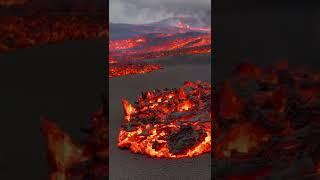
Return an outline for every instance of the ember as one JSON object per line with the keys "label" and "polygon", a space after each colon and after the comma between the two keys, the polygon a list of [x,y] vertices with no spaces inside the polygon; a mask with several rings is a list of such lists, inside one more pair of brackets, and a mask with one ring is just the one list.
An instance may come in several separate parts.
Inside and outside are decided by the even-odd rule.
{"label": "ember", "polygon": [[216,116],[215,123],[217,130],[217,139],[214,144],[214,152],[215,156],[214,163],[218,168],[216,175],[225,179],[256,179],[260,177],[270,177],[270,179],[298,179],[311,176],[320,178],[313,171],[320,167],[315,163],[320,161],[319,154],[320,153],[318,137],[320,137],[319,81],[318,74],[310,69],[298,68],[289,68],[288,61],[283,61],[272,67],[263,68],[247,63],[240,64],[235,70],[232,77],[221,84],[217,91],[214,92],[215,102],[214,113]]}
{"label": "ember", "polygon": [[159,65],[158,64],[142,63],[136,64],[138,63],[131,64],[133,63],[129,63],[127,64],[121,64],[109,65],[109,78],[110,78],[129,75],[134,74],[143,74],[152,72],[156,70],[162,69],[163,68]]}
{"label": "ember", "polygon": [[48,179],[53,180],[62,180],[79,178],[80,179],[91,179],[93,180],[108,176],[108,137],[108,125],[106,119],[106,115],[103,109],[100,110],[92,114],[89,128],[83,129],[88,135],[84,144],[77,144],[67,133],[62,131],[54,122],[48,120],[44,120],[42,126],[42,130],[47,144],[49,161],[52,169]]}
{"label": "ember", "polygon": [[123,124],[120,131],[118,139],[118,146],[121,148],[126,148],[135,153],[139,153],[148,155],[152,157],[175,158],[191,157],[200,155],[211,151],[211,85],[207,82],[186,82],[180,89],[162,90],[148,91],[139,96],[135,105],[131,105],[127,100],[123,99],[123,106],[125,115]]}

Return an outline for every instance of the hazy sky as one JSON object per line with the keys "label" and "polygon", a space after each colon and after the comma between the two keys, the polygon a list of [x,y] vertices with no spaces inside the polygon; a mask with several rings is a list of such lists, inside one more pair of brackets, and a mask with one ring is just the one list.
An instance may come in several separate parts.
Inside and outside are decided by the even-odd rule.
{"label": "hazy sky", "polygon": [[158,21],[169,17],[178,16],[192,16],[208,20],[208,18],[211,18],[211,0],[109,0],[109,14],[110,22],[117,23],[121,23],[140,24]]}

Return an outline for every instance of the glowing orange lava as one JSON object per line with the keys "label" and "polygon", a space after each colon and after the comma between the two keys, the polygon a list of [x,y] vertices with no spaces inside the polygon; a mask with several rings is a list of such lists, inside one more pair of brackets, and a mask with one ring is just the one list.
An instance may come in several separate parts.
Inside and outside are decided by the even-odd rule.
{"label": "glowing orange lava", "polygon": [[60,179],[61,177],[65,177],[69,176],[68,171],[72,166],[81,162],[88,160],[89,157],[88,152],[85,151],[84,147],[75,143],[71,137],[60,129],[57,125],[50,121],[45,120],[42,125],[42,130],[47,144],[48,150],[48,154],[50,162],[54,167],[54,171],[50,178],[55,179]]}
{"label": "glowing orange lava", "polygon": [[130,75],[135,74],[143,74],[152,72],[156,70],[162,69],[162,66],[161,66],[157,64],[139,63],[140,64],[119,64],[112,66],[110,64],[109,71],[109,78],[117,77],[122,76]]}
{"label": "glowing orange lava", "polygon": [[138,46],[146,41],[144,38],[131,38],[133,39],[116,40],[111,40],[109,43],[109,49],[110,51],[126,49],[133,48]]}
{"label": "glowing orange lava", "polygon": [[139,96],[138,100],[134,106],[124,99],[123,101],[124,115],[124,123],[121,128],[118,139],[118,146],[121,148],[126,148],[135,153],[145,154],[152,157],[175,158],[191,157],[203,154],[211,151],[211,85],[207,82],[186,82],[180,89],[148,91]]}
{"label": "glowing orange lava", "polygon": [[194,32],[190,33],[189,30],[193,28],[188,25],[181,22],[175,26],[180,29],[188,29],[188,31],[178,32],[173,30],[169,33],[160,33],[155,30],[158,28],[153,28],[153,32],[149,32],[135,37],[126,39],[110,40],[109,43],[109,78],[124,76],[132,74],[143,74],[151,72],[163,68],[159,65],[155,64],[144,64],[140,63],[138,64],[124,63],[127,62],[135,62],[133,61],[171,56],[175,56],[199,54],[207,54],[211,53],[211,31],[204,33]]}
{"label": "glowing orange lava", "polygon": [[197,31],[210,32],[211,30],[211,28],[205,27],[193,27],[187,24],[180,21],[178,21],[175,25],[175,27],[179,28],[183,30],[182,32],[189,31]]}
{"label": "glowing orange lava", "polygon": [[269,136],[264,129],[251,123],[243,123],[245,124],[240,124],[237,126],[233,127],[225,134],[223,140],[222,138],[222,142],[218,142],[216,149],[216,156],[220,158],[227,157],[231,157],[233,152],[247,154],[255,150],[264,142],[268,140]]}
{"label": "glowing orange lava", "polygon": [[119,62],[115,59],[111,57],[109,57],[109,64],[115,64]]}
{"label": "glowing orange lava", "polygon": [[[318,144],[319,140],[314,137],[319,137],[319,118],[320,113],[319,104],[320,100],[319,95],[320,89],[318,71],[312,68],[300,66],[296,68],[291,65],[288,60],[283,60],[276,64],[266,67],[260,67],[250,63],[240,63],[234,70],[231,77],[219,84],[218,88],[214,93],[213,97],[216,97],[214,106],[216,132],[213,147],[216,167],[222,166],[221,170],[218,170],[217,174],[221,174],[221,179],[235,180],[277,179],[279,177],[286,179],[319,179],[320,171],[320,160]],[[309,159],[310,167],[303,163],[305,159]],[[304,158],[297,158],[300,154],[304,154]]]}
{"label": "glowing orange lava", "polygon": [[42,130],[48,150],[48,158],[50,166],[49,179],[52,180],[60,180],[83,179],[100,179],[104,177],[108,174],[108,159],[109,155],[108,144],[108,124],[106,118],[106,105],[105,105],[97,111],[91,114],[89,126],[81,130],[86,133],[85,141],[81,144],[75,143],[71,136],[58,127],[53,121],[43,120],[42,125]]}
{"label": "glowing orange lava", "polygon": [[107,26],[103,19],[95,17],[74,15],[55,16],[49,15],[44,15],[36,14],[38,15],[18,16],[0,16],[0,53],[10,52],[15,50],[19,48],[25,48],[61,42],[68,40],[93,39],[107,36]]}
{"label": "glowing orange lava", "polygon": [[147,35],[129,39],[121,40],[111,40],[109,46],[110,56],[116,59],[123,60],[138,60],[156,58],[170,56],[188,55],[197,54],[207,54],[211,52],[211,33],[205,34],[190,35],[186,34],[161,34]]}

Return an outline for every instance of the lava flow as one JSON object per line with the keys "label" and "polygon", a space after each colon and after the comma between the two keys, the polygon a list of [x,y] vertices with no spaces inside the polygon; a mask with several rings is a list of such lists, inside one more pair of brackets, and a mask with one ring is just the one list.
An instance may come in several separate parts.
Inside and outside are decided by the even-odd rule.
{"label": "lava flow", "polygon": [[109,41],[109,78],[133,74],[142,74],[157,70],[162,69],[161,65],[157,64],[137,63],[134,61],[173,56],[191,55],[200,54],[211,54],[211,29],[206,26],[201,26],[199,22],[195,23],[195,19],[189,18],[183,18],[170,18],[159,22],[142,25],[127,25],[124,27],[114,24],[112,24],[110,28],[115,30],[114,34],[117,34],[117,29],[119,32],[131,32],[127,34],[134,34],[129,36],[121,33],[116,38]]}
{"label": "lava flow", "polygon": [[127,100],[123,99],[124,116],[124,122],[121,127],[118,139],[118,146],[129,150],[135,153],[145,154],[152,157],[165,158],[173,158],[194,157],[211,151],[211,86],[209,83],[197,81],[199,82],[187,82],[181,87],[177,89],[148,91],[139,96],[135,105],[131,105]]}
{"label": "lava flow", "polygon": [[130,64],[120,64],[110,65],[109,70],[109,78],[117,77],[122,76],[130,75],[135,74],[143,74],[152,72],[156,70],[162,69],[162,66],[161,66],[157,64],[142,63],[136,64],[138,63],[133,64],[129,63]]}
{"label": "lava flow", "polygon": [[211,52],[211,34],[193,33],[184,33],[172,34],[168,36],[168,34],[152,34],[142,35],[138,37],[122,40],[111,40],[109,46],[110,56],[116,59],[125,60],[139,60],[155,58],[170,56],[185,55],[198,54],[206,54]]}
{"label": "lava flow", "polygon": [[86,16],[67,14],[63,16],[54,15],[38,14],[31,14],[33,15],[19,16],[7,16],[9,15],[0,16],[0,53],[12,52],[20,48],[25,48],[44,45],[61,42],[69,40],[74,40],[91,39],[102,38],[107,36],[107,26],[104,20],[105,20],[103,16],[99,17],[93,16]]}
{"label": "lava flow", "polygon": [[116,40],[110,41],[109,44],[109,49],[110,51],[126,49],[132,48],[136,47],[145,42],[145,39],[143,38],[131,38],[133,39]]}
{"label": "lava flow", "polygon": [[42,131],[47,145],[48,153],[48,157],[51,168],[49,176],[49,180],[58,180],[81,179],[89,179],[96,180],[104,178],[108,175],[108,126],[106,118],[105,106],[92,114],[89,127],[83,130],[88,136],[83,144],[76,143],[72,137],[65,132],[52,121],[45,119],[42,124]]}
{"label": "lava flow", "polygon": [[68,178],[69,174],[68,170],[74,165],[82,162],[88,160],[89,156],[85,151],[83,147],[77,144],[72,140],[70,136],[61,130],[57,125],[50,121],[45,120],[42,125],[43,133],[44,133],[48,148],[48,154],[50,162],[55,170],[51,175],[51,179],[58,179],[63,177]]}
{"label": "lava flow", "polygon": [[186,23],[179,21],[174,25],[174,26],[183,30],[185,30],[182,32],[185,32],[189,30],[190,31],[197,31],[210,32],[211,30],[211,28],[203,27],[193,27],[189,25]]}
{"label": "lava flow", "polygon": [[282,61],[271,67],[263,68],[247,63],[243,63],[236,67],[231,77],[220,84],[214,93],[215,101],[214,107],[216,134],[215,133],[216,140],[214,143],[214,164],[218,167],[222,166],[216,173],[220,179],[254,180],[265,177],[268,179],[303,179],[307,177],[319,179],[320,174],[313,171],[319,171],[320,163],[320,142],[318,139],[320,136],[320,108],[319,110],[320,99],[319,95],[320,89],[319,83],[320,77],[320,73],[307,67],[291,68],[287,61]]}
{"label": "lava flow", "polygon": [[118,63],[131,61],[130,62],[147,59],[157,58],[171,56],[176,56],[198,54],[205,54],[211,52],[211,35],[185,35],[185,34],[180,37],[178,37],[182,35],[166,34],[151,34],[147,35],[123,40],[114,40],[110,41],[109,46],[110,53],[109,60],[109,77],[112,78],[113,77],[124,76],[132,74],[142,74],[151,72],[157,70],[162,69],[162,66],[158,64],[142,63]]}
{"label": "lava flow", "polygon": [[117,64],[119,62],[117,60],[111,57],[109,57],[109,64]]}

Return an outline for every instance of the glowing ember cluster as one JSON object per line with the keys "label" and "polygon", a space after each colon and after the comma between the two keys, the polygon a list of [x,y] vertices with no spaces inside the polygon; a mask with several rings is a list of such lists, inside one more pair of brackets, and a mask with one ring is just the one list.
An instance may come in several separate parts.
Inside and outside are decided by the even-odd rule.
{"label": "glowing ember cluster", "polygon": [[88,135],[84,144],[77,143],[72,137],[65,132],[52,121],[44,119],[42,123],[42,130],[47,146],[49,162],[51,167],[51,171],[49,175],[49,180],[58,180],[81,179],[88,179],[97,180],[108,176],[108,127],[105,110],[101,109],[91,115],[90,127],[82,130]]}
{"label": "glowing ember cluster", "polygon": [[[219,84],[217,89],[214,93],[215,101],[214,108],[216,133],[213,147],[215,163],[226,161],[230,162],[227,168],[231,170],[220,173],[222,179],[259,179],[263,176],[272,179],[276,179],[281,177],[285,179],[311,177],[318,179],[320,174],[314,174],[318,167],[316,162],[320,162],[320,144],[317,137],[320,137],[320,111],[319,107],[320,101],[320,88],[319,84],[320,78],[320,73],[307,67],[293,68],[289,67],[288,61],[282,61],[275,65],[264,68],[259,67],[249,63],[242,63],[236,67],[231,77],[225,80]],[[299,165],[304,163],[306,159],[311,161],[314,165],[307,168]],[[299,156],[303,153],[303,157]]]}
{"label": "glowing ember cluster", "polygon": [[124,116],[124,122],[121,127],[118,139],[118,146],[121,148],[126,148],[135,153],[139,153],[148,155],[152,157],[175,158],[191,157],[203,154],[211,151],[211,83],[197,81],[199,82],[187,82],[181,87],[177,89],[169,89],[148,91],[139,96],[135,105],[130,104],[127,100],[123,99]]}
{"label": "glowing ember cluster", "polygon": [[129,63],[127,64],[120,64],[110,65],[109,70],[109,78],[117,77],[122,76],[130,75],[135,74],[143,74],[152,72],[156,70],[162,69],[162,66],[157,64],[143,63],[137,63],[131,64],[133,63]]}

